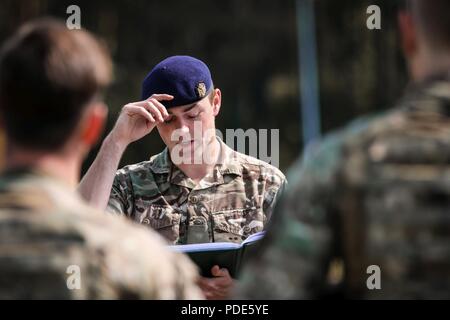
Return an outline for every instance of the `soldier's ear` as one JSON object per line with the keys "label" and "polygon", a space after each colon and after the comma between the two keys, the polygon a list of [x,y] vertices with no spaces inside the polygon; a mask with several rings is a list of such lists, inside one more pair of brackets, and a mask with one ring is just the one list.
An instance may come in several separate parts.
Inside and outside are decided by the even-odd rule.
{"label": "soldier's ear", "polygon": [[216,116],[217,116],[220,110],[221,104],[221,93],[220,89],[216,88],[215,90],[214,88],[214,96],[212,100],[213,111],[213,115]]}
{"label": "soldier's ear", "polygon": [[89,147],[93,146],[97,142],[101,135],[103,131],[107,116],[108,110],[105,104],[101,102],[95,102],[87,108],[83,125],[82,126],[81,138],[83,143]]}
{"label": "soldier's ear", "polygon": [[406,58],[412,58],[416,53],[418,49],[417,38],[417,30],[412,17],[411,13],[407,11],[400,11],[398,14],[398,25],[401,41],[403,52]]}

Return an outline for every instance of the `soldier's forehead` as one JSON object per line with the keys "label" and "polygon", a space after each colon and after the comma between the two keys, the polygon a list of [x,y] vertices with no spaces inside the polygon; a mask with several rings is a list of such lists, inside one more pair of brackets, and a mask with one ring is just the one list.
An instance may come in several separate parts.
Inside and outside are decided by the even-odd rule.
{"label": "soldier's forehead", "polygon": [[193,109],[199,105],[198,102],[196,102],[194,103],[189,105],[177,107],[171,108],[167,110],[169,114],[182,114],[188,112]]}

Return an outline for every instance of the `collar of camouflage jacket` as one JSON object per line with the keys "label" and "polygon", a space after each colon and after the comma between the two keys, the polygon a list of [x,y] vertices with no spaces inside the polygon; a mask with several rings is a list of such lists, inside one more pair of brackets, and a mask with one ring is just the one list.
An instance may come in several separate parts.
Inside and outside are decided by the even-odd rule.
{"label": "collar of camouflage jacket", "polygon": [[447,73],[439,74],[429,77],[423,81],[416,83],[412,83],[407,87],[406,92],[400,103],[401,106],[411,110],[420,110],[428,112],[432,112],[441,114],[450,115],[450,72]]}
{"label": "collar of camouflage jacket", "polygon": [[0,176],[0,207],[4,208],[8,206],[18,208],[53,209],[58,207],[75,208],[85,201],[78,195],[68,183],[50,172],[44,171],[37,168],[23,166],[5,170]]}
{"label": "collar of camouflage jacket", "polygon": [[62,178],[49,171],[30,166],[21,166],[17,167],[7,168],[0,173],[0,187],[11,182],[18,183],[21,181],[25,181],[28,182],[28,180],[41,181],[50,181],[55,184],[58,184],[61,188],[66,189],[71,189],[70,184]]}
{"label": "collar of camouflage jacket", "polygon": [[204,189],[216,185],[226,183],[226,179],[223,178],[228,175],[233,175],[242,176],[242,166],[239,160],[239,154],[228,146],[217,136],[220,146],[220,152],[217,163],[215,165],[212,173],[205,176],[197,185],[193,180],[188,177],[175,165],[171,161],[169,152],[167,146],[160,154],[153,156],[150,160],[150,169],[156,174],[167,174],[167,182],[193,189]]}

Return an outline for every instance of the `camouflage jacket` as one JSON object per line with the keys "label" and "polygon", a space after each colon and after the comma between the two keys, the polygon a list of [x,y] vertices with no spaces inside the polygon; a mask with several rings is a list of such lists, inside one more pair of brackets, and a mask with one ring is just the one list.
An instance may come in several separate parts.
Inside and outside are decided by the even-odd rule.
{"label": "camouflage jacket", "polygon": [[320,143],[309,148],[302,159],[288,173],[291,185],[285,197],[281,199],[270,231],[263,243],[264,253],[253,260],[244,272],[238,296],[242,298],[313,298],[331,295],[337,295],[352,298],[450,298],[450,230],[448,225],[450,208],[450,83],[446,76],[439,80],[431,80],[410,88],[396,108],[377,116],[360,119],[344,129],[329,135]]}
{"label": "camouflage jacket", "polygon": [[195,284],[197,273],[195,267],[185,256],[166,251],[165,242],[160,236],[121,218],[113,216],[91,209],[64,183],[47,175],[28,169],[21,169],[4,173],[0,179],[0,299],[193,299],[202,298],[202,294]]}
{"label": "camouflage jacket", "polygon": [[125,215],[137,222],[155,229],[171,243],[175,244],[213,242],[240,242],[251,234],[262,230],[270,216],[277,196],[285,183],[285,177],[278,169],[262,161],[234,151],[219,139],[221,147],[219,159],[211,174],[203,178],[197,185],[172,163],[167,149],[147,161],[125,167],[116,173],[108,205],[108,211]]}

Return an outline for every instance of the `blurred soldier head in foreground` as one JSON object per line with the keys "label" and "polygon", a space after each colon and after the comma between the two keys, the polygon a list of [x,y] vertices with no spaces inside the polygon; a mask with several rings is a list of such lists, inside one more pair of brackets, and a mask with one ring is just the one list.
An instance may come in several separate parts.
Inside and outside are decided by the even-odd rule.
{"label": "blurred soldier head in foreground", "polygon": [[[64,24],[49,20],[45,20],[25,25],[3,46],[1,59],[0,97],[2,121],[8,139],[8,157],[10,158],[18,152],[35,155],[33,163],[40,161],[39,154],[50,153],[65,155],[64,159],[72,159],[71,162],[80,162],[99,135],[108,109],[101,101],[101,92],[110,81],[111,73],[111,62],[107,53],[91,35],[81,30],[68,30]],[[58,168],[53,165],[53,171]]]}
{"label": "blurred soldier head in foreground", "polygon": [[65,25],[57,21],[46,19],[26,24],[2,46],[0,61],[0,110],[1,122],[7,137],[6,169],[0,177],[0,291],[0,298],[30,299],[149,298],[169,299],[202,297],[200,291],[194,284],[196,273],[194,266],[184,257],[166,251],[162,238],[122,219],[98,212],[89,207],[74,192],[83,158],[101,133],[107,110],[101,99],[101,93],[110,80],[111,70],[111,58],[93,36],[82,30],[68,30]]}
{"label": "blurred soldier head in foreground", "polygon": [[266,239],[264,252],[249,264],[242,280],[239,296],[246,298],[317,298],[332,294],[353,298],[411,299],[418,298],[450,298],[450,231],[448,214],[450,210],[450,21],[448,17],[450,2],[446,0],[414,0],[409,2],[399,13],[399,28],[404,52],[412,82],[394,108],[384,113],[359,119],[345,128],[327,135],[321,142],[307,149],[303,158],[287,173],[292,185],[274,213],[274,225]]}

